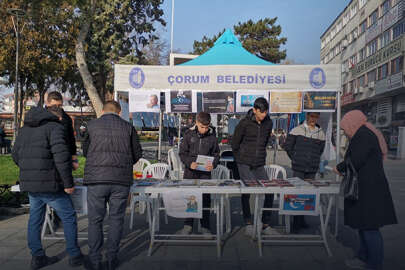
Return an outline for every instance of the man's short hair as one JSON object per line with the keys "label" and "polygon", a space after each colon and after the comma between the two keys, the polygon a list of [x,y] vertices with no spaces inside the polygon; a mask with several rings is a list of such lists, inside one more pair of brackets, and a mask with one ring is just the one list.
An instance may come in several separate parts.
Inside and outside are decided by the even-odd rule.
{"label": "man's short hair", "polygon": [[47,102],[51,102],[53,100],[58,101],[62,101],[63,103],[63,98],[61,94],[62,93],[56,92],[58,91],[55,91],[48,93],[47,100]]}
{"label": "man's short hair", "polygon": [[106,112],[111,112],[119,114],[121,111],[121,107],[119,103],[113,100],[109,100],[111,101],[106,101],[103,106],[103,111]]}
{"label": "man's short hair", "polygon": [[307,115],[314,114],[320,115],[320,112],[307,112]]}
{"label": "man's short hair", "polygon": [[264,112],[268,111],[269,109],[269,104],[265,98],[264,97],[260,97],[256,99],[254,103],[254,107],[257,111],[258,110],[263,113]]}
{"label": "man's short hair", "polygon": [[196,121],[197,121],[202,124],[205,125],[209,125],[211,121],[211,118],[209,113],[205,112],[199,112],[197,115]]}

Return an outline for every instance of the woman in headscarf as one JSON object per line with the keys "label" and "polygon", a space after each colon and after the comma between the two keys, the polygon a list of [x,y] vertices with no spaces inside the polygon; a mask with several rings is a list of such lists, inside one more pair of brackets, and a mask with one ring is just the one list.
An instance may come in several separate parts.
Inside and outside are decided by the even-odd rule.
{"label": "woman in headscarf", "polygon": [[345,157],[345,161],[337,165],[335,172],[339,174],[345,174],[345,162],[349,157],[358,175],[359,185],[359,197],[357,201],[345,200],[344,209],[344,220],[345,224],[359,231],[360,247],[356,257],[346,261],[348,267],[356,269],[382,269],[384,253],[384,245],[382,236],[379,229],[385,225],[396,224],[397,220],[393,203],[387,179],[384,172],[383,161],[387,155],[387,146],[384,138],[381,132],[376,129],[371,123],[367,122],[366,116],[360,110],[354,110],[347,113],[343,118],[340,125],[343,130],[350,141]]}

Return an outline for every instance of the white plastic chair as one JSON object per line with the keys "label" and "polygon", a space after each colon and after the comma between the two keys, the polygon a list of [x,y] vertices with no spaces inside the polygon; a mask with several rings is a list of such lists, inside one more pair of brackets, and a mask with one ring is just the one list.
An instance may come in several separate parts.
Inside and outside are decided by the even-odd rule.
{"label": "white plastic chair", "polygon": [[228,168],[222,165],[217,165],[217,167],[211,171],[211,178],[214,179],[230,179],[230,172]]}
{"label": "white plastic chair", "polygon": [[137,163],[133,166],[133,171],[143,172],[144,168],[152,164],[147,160],[142,158],[140,159],[139,159]]}
{"label": "white plastic chair", "polygon": [[[283,180],[287,179],[287,174],[285,168],[282,167],[278,165],[270,164],[272,165],[266,165],[265,168],[266,173],[268,177],[268,179],[272,180],[275,179],[279,179],[280,172]],[[288,215],[282,215],[278,214],[281,216],[284,216],[287,229],[288,233],[290,230],[290,216]],[[282,218],[279,218],[279,225],[282,225]],[[276,200],[276,195],[275,198]]]}
{"label": "white plastic chair", "polygon": [[154,163],[156,164],[152,164],[144,168],[143,173],[143,178],[147,178],[147,176],[151,176],[153,178],[157,179],[161,179],[161,180],[165,179],[167,172],[169,169],[169,165],[165,163]]}
{"label": "white plastic chair", "polygon": [[175,180],[181,180],[183,179],[184,171],[183,165],[180,158],[178,154],[178,150],[174,148],[172,148],[168,150],[168,157],[169,171],[169,175],[170,179]]}

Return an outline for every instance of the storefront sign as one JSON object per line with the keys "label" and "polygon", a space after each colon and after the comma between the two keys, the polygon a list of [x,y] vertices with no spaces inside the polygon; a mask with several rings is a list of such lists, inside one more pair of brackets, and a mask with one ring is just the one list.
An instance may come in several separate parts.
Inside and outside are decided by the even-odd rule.
{"label": "storefront sign", "polygon": [[391,43],[391,44],[384,48],[380,50],[375,54],[367,58],[363,61],[356,65],[352,70],[352,75],[355,76],[358,74],[370,69],[371,68],[380,64],[381,64],[390,58],[394,57],[396,55],[400,54],[402,49],[403,43],[403,38],[401,38]]}
{"label": "storefront sign", "polygon": [[388,29],[399,20],[399,5],[396,5],[396,6],[389,10],[384,16],[382,20],[382,30],[383,32],[387,30]]}
{"label": "storefront sign", "polygon": [[385,79],[378,81],[376,81],[375,86],[375,91],[376,95],[379,94],[380,94],[403,87],[403,74],[404,73],[400,72],[399,73],[389,76]]}
{"label": "storefront sign", "polygon": [[379,19],[376,23],[368,28],[366,32],[366,43],[368,43],[380,35],[382,31],[382,19]]}
{"label": "storefront sign", "polygon": [[341,105],[343,106],[354,102],[354,98],[353,93],[348,93],[341,96]]}

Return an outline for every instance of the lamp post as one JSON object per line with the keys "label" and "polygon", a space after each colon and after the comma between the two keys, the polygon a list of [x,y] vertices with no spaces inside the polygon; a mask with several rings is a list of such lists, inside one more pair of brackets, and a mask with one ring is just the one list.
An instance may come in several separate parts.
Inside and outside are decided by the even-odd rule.
{"label": "lamp post", "polygon": [[[14,125],[13,144],[14,144],[17,134],[19,126],[18,124],[18,120],[19,104],[20,104],[19,99],[21,95],[21,91],[18,84],[19,59],[19,24],[20,18],[23,18],[26,14],[24,10],[15,8],[11,8],[6,11],[12,16],[12,20],[16,37],[16,70],[15,77],[14,98]],[[15,22],[14,20],[15,17]]]}

